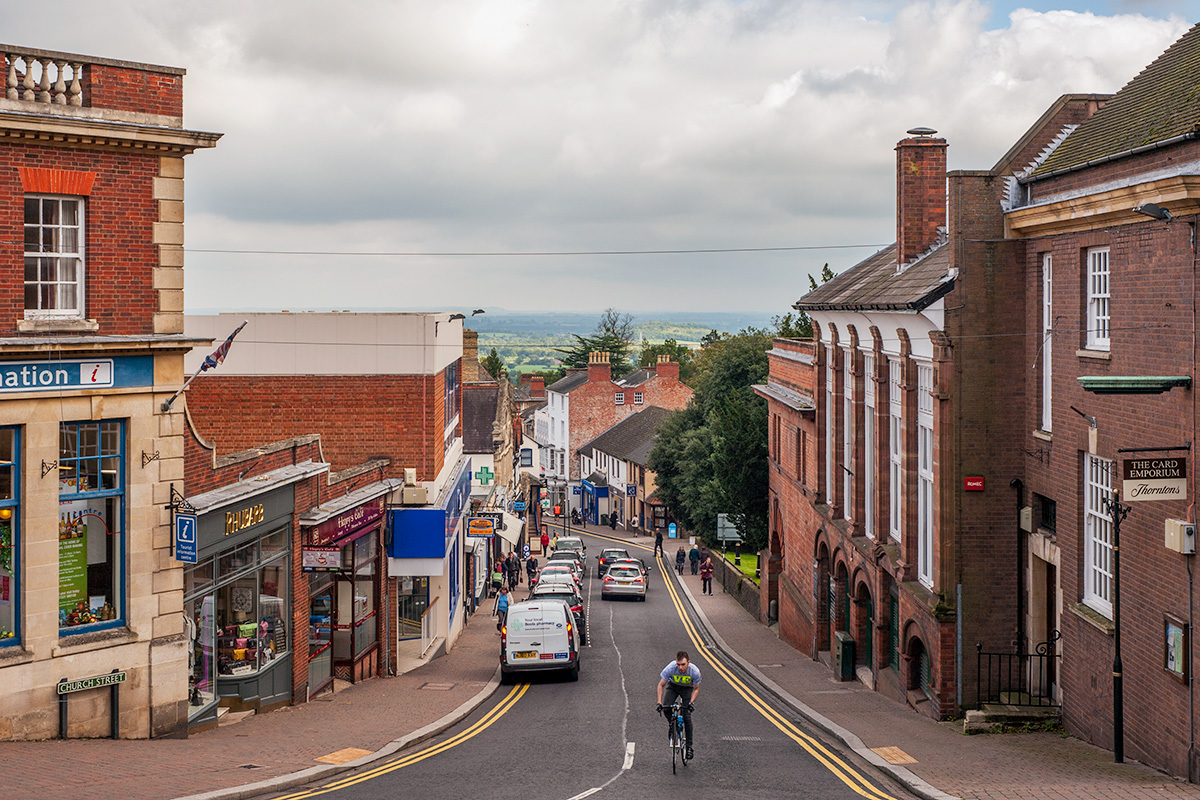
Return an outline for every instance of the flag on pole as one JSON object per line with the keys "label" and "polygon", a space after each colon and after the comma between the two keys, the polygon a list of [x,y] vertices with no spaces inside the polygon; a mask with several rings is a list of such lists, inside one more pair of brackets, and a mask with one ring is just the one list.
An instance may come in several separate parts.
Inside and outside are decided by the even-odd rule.
{"label": "flag on pole", "polygon": [[232,345],[234,339],[240,331],[244,328],[248,321],[243,321],[214,352],[206,356],[199,370],[204,371],[215,368],[224,361]]}

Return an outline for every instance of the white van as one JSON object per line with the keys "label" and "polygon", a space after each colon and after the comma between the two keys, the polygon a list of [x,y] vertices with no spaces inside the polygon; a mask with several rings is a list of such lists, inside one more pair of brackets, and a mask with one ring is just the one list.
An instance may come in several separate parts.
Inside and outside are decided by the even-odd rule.
{"label": "white van", "polygon": [[500,659],[502,683],[509,683],[517,672],[560,670],[566,672],[568,680],[578,680],[580,666],[579,657],[580,635],[569,606],[562,599],[547,599],[532,600],[511,604],[508,610],[506,622],[501,631]]}

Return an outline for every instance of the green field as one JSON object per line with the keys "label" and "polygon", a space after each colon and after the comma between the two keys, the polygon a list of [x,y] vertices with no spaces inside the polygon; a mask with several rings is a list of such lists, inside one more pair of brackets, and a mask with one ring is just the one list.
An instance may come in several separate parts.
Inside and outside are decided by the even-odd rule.
{"label": "green field", "polygon": [[[569,348],[575,342],[571,334],[558,332],[533,332],[507,333],[481,331],[479,335],[479,353],[481,358],[494,347],[511,373],[552,369],[558,366],[558,354],[555,350]],[[669,338],[690,346],[698,347],[701,338],[711,330],[701,325],[650,321],[634,325],[639,340],[635,341],[632,355],[635,355],[641,341],[659,343]]]}

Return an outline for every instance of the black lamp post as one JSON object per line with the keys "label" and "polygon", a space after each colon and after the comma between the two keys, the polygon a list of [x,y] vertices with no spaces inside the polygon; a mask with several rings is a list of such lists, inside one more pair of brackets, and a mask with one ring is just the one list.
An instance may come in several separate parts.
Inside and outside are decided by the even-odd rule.
{"label": "black lamp post", "polygon": [[1121,654],[1120,589],[1120,525],[1131,509],[1120,502],[1118,490],[1114,487],[1111,499],[1106,499],[1104,503],[1112,518],[1112,545],[1113,571],[1112,580],[1113,594],[1112,598],[1114,633],[1113,688],[1113,740],[1114,758],[1116,763],[1124,763],[1123,710],[1123,668]]}

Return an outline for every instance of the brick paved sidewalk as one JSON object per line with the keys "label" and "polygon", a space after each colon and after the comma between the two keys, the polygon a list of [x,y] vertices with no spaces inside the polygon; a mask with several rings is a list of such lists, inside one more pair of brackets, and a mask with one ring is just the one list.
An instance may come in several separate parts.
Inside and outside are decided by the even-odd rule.
{"label": "brick paved sidewalk", "polygon": [[728,594],[700,595],[699,577],[685,576],[685,590],[712,630],[753,669],[823,717],[850,734],[850,745],[864,748],[859,752],[877,763],[881,760],[870,748],[898,747],[917,761],[898,770],[903,777],[905,768],[916,778],[918,793],[934,797],[947,795],[972,800],[1094,799],[1200,798],[1200,786],[1185,783],[1132,762],[1116,765],[1111,753],[1068,736],[1050,733],[962,735],[959,723],[938,723],[855,682],[834,682],[830,670],[786,644],[770,629],[760,624]]}
{"label": "brick paved sidewalk", "polygon": [[239,786],[322,765],[313,759],[350,747],[374,752],[393,741],[437,721],[480,694],[496,674],[498,641],[493,621],[484,609],[471,619],[449,654],[396,678],[371,680],[324,698],[245,719],[180,740],[82,740],[0,743],[0,771],[4,776],[5,796],[24,798],[69,798],[73,800],[161,800]]}

